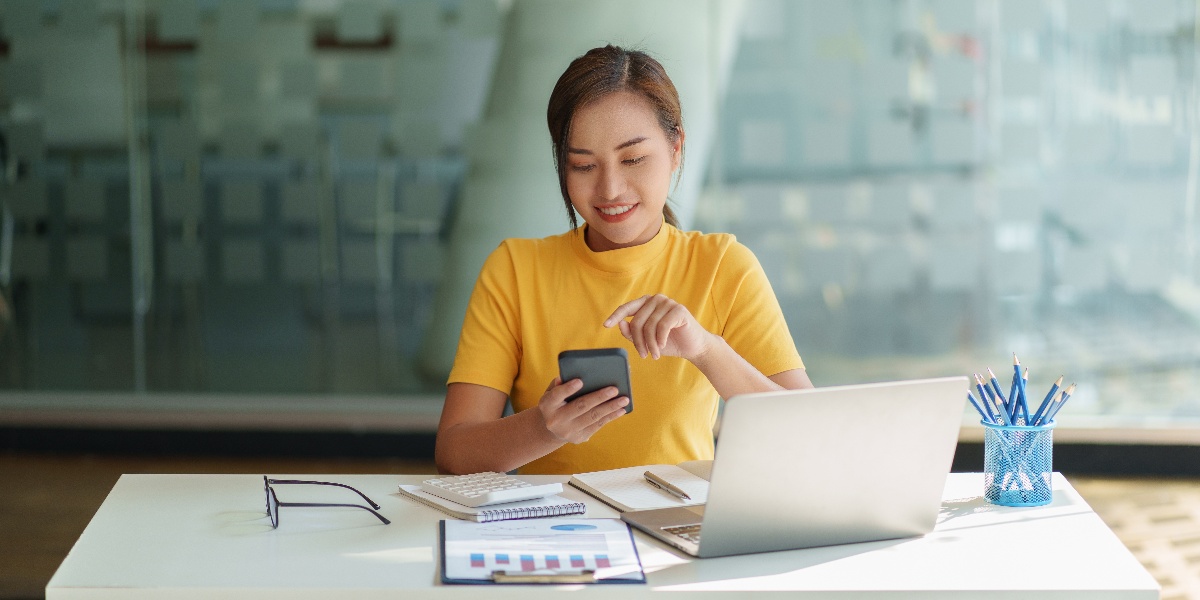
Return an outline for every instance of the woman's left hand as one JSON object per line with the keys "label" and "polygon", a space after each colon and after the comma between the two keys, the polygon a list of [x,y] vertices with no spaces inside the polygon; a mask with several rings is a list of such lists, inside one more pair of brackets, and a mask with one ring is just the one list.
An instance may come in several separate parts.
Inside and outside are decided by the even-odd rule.
{"label": "woman's left hand", "polygon": [[651,356],[656,359],[662,356],[678,356],[693,362],[710,348],[714,336],[700,325],[686,307],[662,294],[641,297],[621,305],[604,322],[605,327],[618,326],[623,336],[632,342],[639,355],[644,358]]}

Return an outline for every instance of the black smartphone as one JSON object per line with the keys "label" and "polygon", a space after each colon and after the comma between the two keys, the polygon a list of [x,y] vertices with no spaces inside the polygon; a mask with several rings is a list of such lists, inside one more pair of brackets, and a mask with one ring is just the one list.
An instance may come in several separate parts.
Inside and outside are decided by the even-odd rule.
{"label": "black smartphone", "polygon": [[578,378],[584,383],[580,391],[565,400],[569,402],[581,396],[608,386],[615,386],[618,390],[618,396],[625,396],[630,401],[625,407],[625,413],[632,412],[633,406],[627,350],[621,348],[599,348],[601,349],[571,350],[560,352],[558,359],[561,380],[565,382]]}

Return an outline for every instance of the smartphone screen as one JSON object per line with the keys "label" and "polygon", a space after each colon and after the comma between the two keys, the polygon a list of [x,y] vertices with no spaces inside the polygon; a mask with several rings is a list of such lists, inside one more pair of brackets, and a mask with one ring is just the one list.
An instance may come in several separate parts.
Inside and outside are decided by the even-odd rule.
{"label": "smartphone screen", "polygon": [[567,399],[568,403],[576,398],[608,386],[615,386],[618,390],[618,395],[628,397],[629,403],[624,407],[627,413],[632,412],[633,406],[627,351],[621,348],[600,348],[602,349],[570,350],[561,352],[558,357],[561,381],[565,382],[578,377],[583,383],[581,390]]}

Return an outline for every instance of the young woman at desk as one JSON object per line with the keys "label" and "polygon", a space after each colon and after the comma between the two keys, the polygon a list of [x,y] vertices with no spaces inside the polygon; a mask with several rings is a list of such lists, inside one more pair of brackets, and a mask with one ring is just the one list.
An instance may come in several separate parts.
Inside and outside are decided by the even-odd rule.
{"label": "young woman at desk", "polygon": [[[677,92],[660,64],[644,53],[608,46],[591,50],[571,63],[551,92],[547,114],[560,185],[572,231],[542,239],[507,239],[485,261],[468,305],[436,440],[436,463],[442,472],[469,473],[484,471],[567,474],[645,464],[670,464],[713,457],[718,398],[751,392],[812,387],[768,280],[753,254],[730,235],[680,231],[666,200],[674,177],[682,167],[685,137]],[[561,350],[631,346],[630,363],[635,411],[625,414],[628,399],[607,387],[567,403],[563,400],[582,388],[580,380],[558,381],[557,356]],[[515,413],[502,418],[509,396]]]}

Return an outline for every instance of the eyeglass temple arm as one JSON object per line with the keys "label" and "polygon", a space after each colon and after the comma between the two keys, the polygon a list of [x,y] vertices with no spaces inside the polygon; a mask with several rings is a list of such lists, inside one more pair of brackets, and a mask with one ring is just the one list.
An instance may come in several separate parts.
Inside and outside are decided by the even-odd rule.
{"label": "eyeglass temple arm", "polygon": [[362,492],[351,486],[339,483],[305,480],[280,480],[267,478],[268,484],[307,484],[335,486],[345,488],[355,492],[373,507],[376,509],[382,508],[369,498]]}
{"label": "eyeglass temple arm", "polygon": [[370,512],[385,524],[390,524],[390,520],[374,510],[365,506],[354,504],[341,504],[319,503],[302,503],[278,502],[277,505],[283,507],[354,507],[364,509]]}

